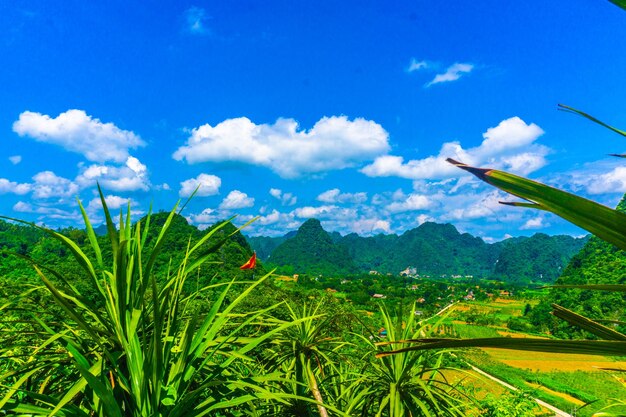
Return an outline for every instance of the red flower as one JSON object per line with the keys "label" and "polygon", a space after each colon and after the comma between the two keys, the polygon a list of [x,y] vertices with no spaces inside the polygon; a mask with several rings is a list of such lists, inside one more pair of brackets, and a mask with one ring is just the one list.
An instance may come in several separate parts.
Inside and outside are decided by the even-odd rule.
{"label": "red flower", "polygon": [[256,252],[254,252],[252,256],[246,263],[241,266],[240,267],[241,270],[252,269],[254,269],[256,265]]}

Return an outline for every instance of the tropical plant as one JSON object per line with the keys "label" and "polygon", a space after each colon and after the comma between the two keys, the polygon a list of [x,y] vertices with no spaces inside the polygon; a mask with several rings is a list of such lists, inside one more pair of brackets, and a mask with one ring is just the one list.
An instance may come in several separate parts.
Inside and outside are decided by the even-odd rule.
{"label": "tropical plant", "polygon": [[540,408],[537,403],[530,398],[525,394],[519,391],[511,393],[506,393],[498,398],[490,395],[480,403],[483,410],[483,417],[536,417],[536,411]]}
{"label": "tropical plant", "polygon": [[328,336],[328,323],[329,319],[326,314],[321,313],[324,304],[322,300],[311,309],[305,302],[301,307],[295,306],[288,302],[285,305],[289,312],[291,321],[294,325],[283,329],[267,342],[267,348],[265,352],[268,368],[273,371],[280,371],[286,379],[281,388],[294,396],[289,406],[284,407],[281,415],[304,416],[311,416],[315,414],[312,408],[317,408],[320,417],[327,417],[328,413],[320,384],[322,380],[333,375],[342,375],[338,367],[340,349],[347,343],[336,338]]}
{"label": "tropical plant", "polygon": [[[244,285],[233,282],[211,286],[219,291],[218,296],[201,312],[191,310],[203,289],[188,294],[183,291],[186,279],[198,273],[207,259],[227,238],[211,239],[225,223],[213,229],[193,245],[190,239],[180,265],[171,265],[165,276],[156,276],[153,269],[177,206],[171,211],[153,244],[147,250],[146,241],[150,224],[150,216],[132,226],[130,206],[124,217],[120,211],[118,232],[111,217],[101,190],[99,190],[106,220],[111,256],[107,257],[80,202],[92,258],[68,237],[49,229],[32,225],[58,241],[74,258],[97,292],[100,308],[90,300],[63,274],[30,259],[43,284],[65,316],[64,323],[46,323],[37,312],[32,312],[28,339],[14,333],[3,333],[0,342],[0,357],[7,363],[0,368],[0,410],[15,414],[74,416],[191,416],[236,414],[255,401],[285,401],[280,395],[266,390],[266,384],[276,375],[255,373],[251,351],[289,327],[293,323],[265,324],[263,318],[273,307],[235,315],[233,311],[266,277]],[[242,334],[253,323],[257,334]],[[17,306],[9,303],[0,307],[5,312]],[[24,356],[15,357],[17,350]],[[238,293],[231,297],[235,287]]]}
{"label": "tropical plant", "polygon": [[[379,360],[370,364],[363,371],[363,385],[368,388],[359,416],[385,416],[392,417],[413,416],[464,416],[472,401],[461,394],[452,383],[448,382],[445,372],[446,368],[443,361],[449,350],[442,350],[432,352],[413,350],[406,350],[394,355],[377,355]],[[425,323],[415,320],[414,305],[407,318],[400,315],[395,321],[385,307],[381,304],[381,313],[388,341],[376,344],[369,341],[372,350],[376,351],[376,345],[388,348],[400,341],[424,337],[429,333]]]}

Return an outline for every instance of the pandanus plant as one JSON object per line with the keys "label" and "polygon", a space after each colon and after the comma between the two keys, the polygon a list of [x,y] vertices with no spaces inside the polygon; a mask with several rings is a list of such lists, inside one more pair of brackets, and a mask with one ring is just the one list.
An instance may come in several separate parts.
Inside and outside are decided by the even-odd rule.
{"label": "pandanus plant", "polygon": [[[436,352],[430,352],[423,350],[410,350],[396,351],[391,355],[387,352],[379,353],[377,360],[362,371],[362,384],[369,391],[364,395],[362,407],[355,409],[360,411],[359,416],[420,417],[453,416],[465,416],[472,402],[462,394],[455,385],[447,381],[443,359],[447,353],[444,348]],[[387,342],[379,344],[385,349],[397,342],[425,336],[430,332],[425,323],[415,320],[414,305],[407,318],[401,316],[394,320],[385,307],[381,305],[381,314],[387,334]]]}
{"label": "pandanus plant", "polygon": [[[68,277],[29,258],[46,290],[65,317],[64,323],[49,324],[34,311],[31,322],[34,333],[23,340],[23,346],[15,346],[16,334],[3,333],[0,343],[0,358],[9,360],[9,349],[27,352],[26,357],[5,368],[0,375],[0,409],[11,414],[88,417],[225,415],[240,412],[253,402],[284,401],[285,395],[270,392],[265,386],[277,375],[254,373],[251,351],[298,321],[266,324],[265,315],[275,307],[235,315],[234,310],[266,277],[242,285],[232,282],[210,286],[218,294],[200,314],[193,309],[205,288],[190,293],[183,289],[188,278],[194,276],[226,239],[215,237],[223,225],[217,226],[196,242],[189,241],[182,261],[177,265],[170,265],[166,273],[158,277],[154,267],[177,206],[170,213],[155,239],[149,242],[150,215],[132,226],[129,206],[125,216],[120,212],[118,231],[108,210],[103,193],[99,190],[107,226],[110,255],[104,250],[80,202],[90,249],[85,251],[69,238],[53,230],[33,225],[61,243],[71,254],[96,291],[96,300],[86,296]],[[0,307],[6,312],[16,306],[8,304]]]}

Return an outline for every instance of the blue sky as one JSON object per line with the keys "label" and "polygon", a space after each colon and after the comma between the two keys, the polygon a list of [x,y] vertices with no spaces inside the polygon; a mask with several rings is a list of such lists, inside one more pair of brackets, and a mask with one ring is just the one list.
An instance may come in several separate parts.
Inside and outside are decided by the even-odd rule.
{"label": "blue sky", "polygon": [[189,221],[201,228],[238,213],[238,223],[260,215],[248,234],[280,235],[314,216],[329,230],[364,234],[401,233],[426,221],[449,222],[488,241],[538,232],[579,234],[583,232],[550,214],[498,205],[498,200],[512,199],[441,161],[449,156],[479,166],[502,168],[569,189],[612,207],[626,191],[626,166],[606,155],[626,151],[623,140],[583,119],[555,110],[558,102],[585,110],[616,126],[626,127],[624,70],[626,61],[626,13],[606,1],[528,2],[479,1],[465,2],[271,1],[261,2],[81,2],[17,1],[0,4],[0,213],[53,226],[82,226],[75,198],[79,197],[96,223],[102,220],[94,183],[102,185],[110,207],[117,210],[129,201],[136,217],[146,213],[151,202],[156,210],[168,210],[200,184],[199,193],[184,210]]}

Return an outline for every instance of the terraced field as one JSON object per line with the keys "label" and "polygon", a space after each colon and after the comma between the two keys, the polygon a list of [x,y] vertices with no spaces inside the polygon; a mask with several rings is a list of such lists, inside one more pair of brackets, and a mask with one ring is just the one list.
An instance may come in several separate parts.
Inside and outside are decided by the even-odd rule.
{"label": "terraced field", "polygon": [[[575,412],[577,416],[591,416],[611,403],[611,399],[626,399],[626,385],[622,375],[605,369],[626,369],[626,359],[600,356],[544,353],[489,348],[466,350],[461,355],[466,361],[522,390],[529,392],[534,396],[568,412]],[[496,337],[550,337],[546,335],[527,334],[510,330],[504,325],[509,317],[521,317],[528,300],[498,299],[493,302],[481,303],[467,302],[459,303],[451,308],[442,326],[446,333],[463,338]],[[462,320],[469,312],[478,312],[482,315],[497,319],[495,325],[479,325]],[[611,409],[619,415],[626,415],[626,407]],[[491,386],[478,383],[477,388],[489,390]]]}

